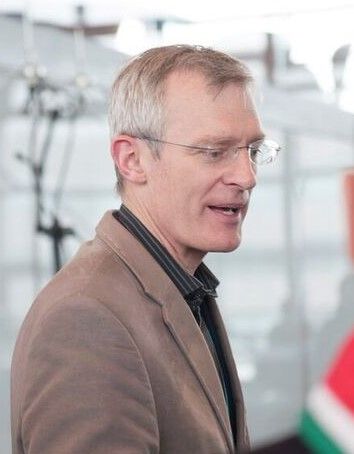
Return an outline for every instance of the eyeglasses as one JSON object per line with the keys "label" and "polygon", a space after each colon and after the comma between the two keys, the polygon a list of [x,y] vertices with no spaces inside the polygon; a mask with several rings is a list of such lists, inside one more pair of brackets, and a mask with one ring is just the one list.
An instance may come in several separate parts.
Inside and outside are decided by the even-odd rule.
{"label": "eyeglasses", "polygon": [[251,162],[257,165],[269,164],[275,160],[281,148],[275,141],[266,138],[255,141],[246,146],[236,146],[206,147],[191,145],[186,145],[162,140],[149,137],[135,137],[140,140],[154,142],[176,146],[194,150],[200,153],[209,162],[214,162],[216,163],[221,162],[225,163],[225,162],[235,158],[241,149],[247,149],[248,151]]}

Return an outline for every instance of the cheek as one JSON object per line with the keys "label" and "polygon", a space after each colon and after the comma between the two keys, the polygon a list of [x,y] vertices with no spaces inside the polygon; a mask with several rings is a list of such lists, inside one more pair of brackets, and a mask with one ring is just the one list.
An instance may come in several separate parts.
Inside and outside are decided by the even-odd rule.
{"label": "cheek", "polygon": [[194,173],[188,172],[182,170],[176,171],[165,172],[163,185],[166,195],[168,194],[171,206],[177,209],[188,209],[188,207],[198,195],[198,184],[195,177]]}
{"label": "cheek", "polygon": [[186,180],[182,180],[178,186],[171,188],[171,199],[176,210],[181,218],[187,216],[188,216],[190,223],[193,219],[192,217],[198,214],[202,205],[201,201],[202,197],[201,194],[200,187],[193,181],[186,182]]}
{"label": "cheek", "polygon": [[177,222],[180,220],[186,222],[186,215],[189,219],[189,223],[193,222],[194,218],[202,213],[204,208],[204,202],[212,191],[217,182],[215,176],[204,170],[198,168],[196,163],[191,158],[183,165],[177,165],[176,161],[172,162],[160,168],[154,175],[154,183],[151,194],[155,202],[166,215],[172,218]]}

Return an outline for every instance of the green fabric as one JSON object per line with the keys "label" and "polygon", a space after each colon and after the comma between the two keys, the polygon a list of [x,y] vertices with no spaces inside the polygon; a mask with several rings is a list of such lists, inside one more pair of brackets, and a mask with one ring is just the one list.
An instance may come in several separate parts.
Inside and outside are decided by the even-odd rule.
{"label": "green fabric", "polygon": [[344,452],[329,438],[327,434],[323,431],[309,412],[305,411],[302,415],[300,425],[300,435],[307,446],[312,452],[319,454],[344,454]]}

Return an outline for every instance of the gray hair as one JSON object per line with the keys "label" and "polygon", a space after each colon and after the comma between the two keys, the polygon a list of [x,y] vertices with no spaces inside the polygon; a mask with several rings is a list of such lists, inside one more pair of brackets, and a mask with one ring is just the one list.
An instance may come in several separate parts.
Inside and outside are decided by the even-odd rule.
{"label": "gray hair", "polygon": [[[221,89],[229,83],[234,83],[246,88],[251,83],[253,79],[247,67],[237,59],[218,51],[200,46],[180,45],[173,45],[150,49],[129,61],[118,75],[112,87],[109,106],[109,123],[111,140],[121,134],[139,137],[150,137],[162,139],[165,133],[164,102],[164,91],[166,78],[173,72],[180,71],[197,72],[205,76],[210,86]],[[119,171],[116,166],[117,184],[117,190],[122,189],[122,183]],[[151,149],[158,155],[160,143],[149,142]]]}

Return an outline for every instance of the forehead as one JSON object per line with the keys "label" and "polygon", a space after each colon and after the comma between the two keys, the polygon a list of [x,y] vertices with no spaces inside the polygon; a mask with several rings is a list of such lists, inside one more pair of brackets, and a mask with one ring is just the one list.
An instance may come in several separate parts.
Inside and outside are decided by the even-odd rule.
{"label": "forehead", "polygon": [[165,100],[168,102],[175,100],[177,96],[180,100],[185,101],[198,100],[198,98],[203,98],[208,97],[212,98],[216,101],[219,96],[231,91],[233,91],[236,96],[229,98],[230,102],[235,101],[242,105],[245,108],[251,109],[255,110],[252,93],[250,88],[248,85],[244,85],[234,82],[230,82],[223,85],[218,85],[212,84],[204,74],[196,70],[177,70],[168,75],[164,84],[164,90]]}
{"label": "forehead", "polygon": [[165,82],[164,103],[166,125],[168,129],[183,129],[187,132],[198,128],[202,130],[206,129],[219,131],[221,135],[225,128],[225,134],[230,134],[233,129],[239,136],[245,128],[260,128],[258,117],[250,89],[235,83],[229,83],[221,87],[211,86],[209,82],[204,75],[194,71],[171,73]]}

